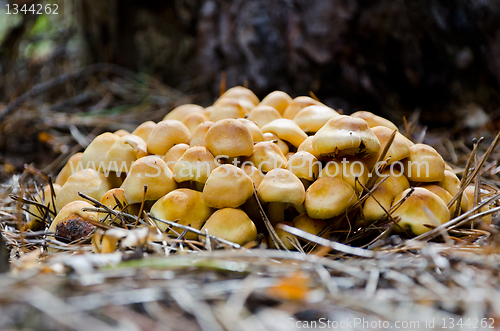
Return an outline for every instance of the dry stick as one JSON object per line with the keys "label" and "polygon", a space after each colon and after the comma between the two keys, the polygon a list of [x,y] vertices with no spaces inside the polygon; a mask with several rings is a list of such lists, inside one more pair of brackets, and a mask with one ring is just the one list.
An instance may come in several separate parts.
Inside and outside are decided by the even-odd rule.
{"label": "dry stick", "polygon": [[[473,141],[474,143],[474,147],[470,155],[463,173],[462,176],[460,184],[460,188],[464,187],[467,179],[472,161],[477,152],[479,146],[482,142],[484,139],[484,137],[482,137],[477,141],[477,143],[475,137]],[[455,218],[459,216],[460,207],[460,203],[458,202],[457,201],[457,206],[455,210],[454,217],[452,218]],[[458,195],[457,200],[458,201],[462,201],[463,191],[459,191],[456,195]],[[448,204],[448,208],[451,208],[452,204]]]}
{"label": "dry stick", "polygon": [[141,217],[145,202],[146,195],[148,187],[148,185],[144,185],[143,199],[142,200],[141,206],[139,211],[138,216],[133,228],[134,230],[137,226],[140,218]]}
{"label": "dry stick", "polygon": [[276,248],[280,249],[278,243],[286,250],[288,251],[288,250],[275,231],[274,228],[268,218],[262,206],[258,197],[256,189],[254,184],[254,197],[258,203],[259,211],[267,229]]}
{"label": "dry stick", "polygon": [[367,250],[361,248],[353,247],[319,237],[302,230],[289,226],[285,224],[279,224],[278,227],[285,231],[294,235],[305,239],[311,242],[313,242],[322,246],[329,247],[337,251],[361,257],[370,258],[375,257],[375,252]]}
{"label": "dry stick", "polygon": [[[478,174],[480,170],[486,161],[499,144],[500,140],[500,132],[496,137],[483,156],[480,160],[479,163],[472,173],[466,181],[463,187],[461,187],[459,193],[463,193],[466,187],[470,186],[469,185],[472,181]],[[458,199],[458,195],[457,193],[448,204],[448,206],[452,205]]]}
{"label": "dry stick", "polygon": [[[477,205],[480,201],[481,196],[480,195],[480,175],[478,175],[475,177],[475,181],[474,190],[475,190],[474,195],[473,206]],[[478,165],[477,152],[474,156],[474,166],[477,168]],[[471,222],[471,229],[474,228],[474,222]],[[458,199],[457,201],[457,205],[459,205],[460,201]]]}
{"label": "dry stick", "polygon": [[0,114],[0,122],[1,122],[20,105],[34,97],[52,89],[57,86],[80,77],[88,76],[103,71],[107,71],[115,74],[132,78],[139,81],[135,74],[127,69],[114,64],[103,63],[99,63],[72,72],[63,74],[47,81],[36,85],[29,91],[18,97],[8,104]]}
{"label": "dry stick", "polygon": [[51,199],[54,210],[54,215],[58,214],[57,213],[56,207],[55,200],[57,197],[53,184],[52,176],[49,175],[48,178],[49,183],[51,191]]}

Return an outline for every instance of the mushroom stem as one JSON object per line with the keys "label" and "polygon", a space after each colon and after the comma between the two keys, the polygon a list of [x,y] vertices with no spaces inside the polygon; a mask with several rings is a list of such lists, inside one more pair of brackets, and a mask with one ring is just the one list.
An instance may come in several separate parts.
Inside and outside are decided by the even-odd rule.
{"label": "mushroom stem", "polygon": [[279,202],[269,202],[267,212],[268,210],[268,215],[267,215],[272,224],[274,225],[278,223],[284,222],[285,216],[284,218],[285,203]]}
{"label": "mushroom stem", "polygon": [[302,214],[306,212],[305,208],[303,204],[293,204],[294,207],[299,214]]}

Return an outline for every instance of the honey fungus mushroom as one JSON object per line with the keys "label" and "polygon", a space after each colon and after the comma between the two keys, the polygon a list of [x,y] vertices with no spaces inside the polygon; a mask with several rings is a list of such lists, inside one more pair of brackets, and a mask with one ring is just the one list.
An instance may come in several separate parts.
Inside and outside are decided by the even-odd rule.
{"label": "honey fungus mushroom", "polygon": [[252,179],[241,169],[233,165],[225,164],[215,169],[210,175],[203,189],[203,199],[208,206],[219,209],[221,208],[228,207],[235,208],[240,206],[253,195],[254,188],[253,186]]}
{"label": "honey fungus mushroom", "polygon": [[281,139],[287,142],[296,147],[299,147],[300,145],[307,137],[306,133],[293,121],[288,119],[277,119],[267,124],[261,128],[263,133],[270,132],[274,133]]}
{"label": "honey fungus mushroom", "polygon": [[[202,228],[201,231],[210,235],[233,242],[240,245],[243,245],[257,238],[257,230],[255,225],[245,212],[238,209],[228,208],[224,208],[216,211],[210,216]],[[200,241],[205,240],[205,236],[199,236]]]}
{"label": "honey fungus mushroom", "polygon": [[292,101],[287,108],[283,113],[282,116],[287,119],[293,120],[298,113],[304,108],[314,105],[322,105],[322,103],[310,97],[306,96],[299,96],[292,100]]}
{"label": "honey fungus mushroom", "polygon": [[94,206],[87,202],[83,201],[74,201],[69,203],[62,208],[52,222],[49,228],[49,232],[54,232],[57,240],[68,243],[89,235],[95,226],[90,221],[95,222],[99,222],[98,212],[83,211],[83,208],[93,208]]}
{"label": "honey fungus mushroom", "polygon": [[191,134],[189,130],[182,122],[175,120],[164,120],[156,124],[156,125],[151,132],[146,142],[147,144],[147,149],[150,154],[160,155],[162,156],[166,154],[170,148],[177,144],[184,143],[189,144]]}
{"label": "honey fungus mushroom", "polygon": [[310,185],[306,192],[305,199],[305,209],[309,217],[316,219],[328,219],[339,215],[352,205],[357,201],[354,189],[346,182],[342,179],[337,177],[321,177]]}
{"label": "honey fungus mushroom", "polygon": [[[78,171],[79,168],[78,165],[81,161],[81,159],[83,155],[84,154],[80,152],[75,154],[70,157],[65,165],[61,170],[57,176],[54,183],[58,185],[62,186],[73,173]],[[79,169],[83,171],[83,166]]]}
{"label": "honey fungus mushroom", "polygon": [[210,174],[217,166],[215,162],[214,157],[205,147],[200,146],[196,146],[188,149],[175,164],[173,171],[174,178],[177,183],[188,182],[192,182],[200,191],[210,175]]}
{"label": "honey fungus mushroom", "polygon": [[350,115],[353,117],[357,117],[362,119],[366,121],[370,127],[383,126],[388,128],[392,130],[392,131],[397,130],[398,130],[397,126],[390,121],[384,118],[367,111],[358,111]]}
{"label": "honey fungus mushroom", "polygon": [[259,105],[250,111],[248,115],[247,119],[254,122],[261,128],[265,125],[273,121],[274,120],[282,118],[279,112],[274,108],[270,106],[263,105]]}
{"label": "honey fungus mushroom", "polygon": [[326,106],[315,105],[304,108],[298,112],[293,121],[298,124],[301,129],[305,132],[310,134],[319,131],[330,119],[339,115],[335,110]]}
{"label": "honey fungus mushroom", "polygon": [[[183,225],[188,225],[199,230],[210,216],[212,214],[213,210],[205,204],[201,192],[189,189],[177,189],[170,192],[155,202],[151,209],[151,215],[157,218],[172,221],[177,221],[178,224]],[[165,231],[170,228],[168,225],[159,221],[155,220],[156,224],[161,231]],[[197,235],[192,232],[187,232],[185,238],[188,239],[196,239]],[[183,230],[172,228],[180,234]]]}
{"label": "honey fungus mushroom", "polygon": [[177,107],[170,111],[163,119],[163,121],[168,120],[174,120],[179,121],[187,115],[193,113],[200,113],[204,111],[204,108],[198,105],[192,104],[185,104]]}
{"label": "honey fungus mushroom", "polygon": [[242,123],[234,119],[223,119],[213,124],[206,133],[205,140],[206,147],[215,157],[220,156],[225,156],[231,158],[242,156],[250,156],[253,152],[253,141],[252,136],[248,128]]}
{"label": "honey fungus mushroom", "polygon": [[380,144],[377,138],[364,119],[343,115],[339,115],[329,120],[314,136],[312,145],[314,149],[319,155],[324,156],[332,157],[348,155],[360,157],[369,157],[374,155],[380,151]]}
{"label": "honey fungus mushroom", "polygon": [[443,159],[435,149],[428,145],[422,144],[416,144],[410,147],[411,153],[409,157],[401,161],[403,165],[403,169],[406,177],[411,181],[416,182],[438,182],[444,180],[445,163]]}
{"label": "honey fungus mushroom", "polygon": [[[419,235],[431,230],[432,227],[436,227],[450,220],[450,213],[447,206],[443,200],[438,196],[425,188],[415,187],[406,190],[398,195],[393,202],[393,206],[398,204],[403,201],[399,207],[391,214],[399,226],[394,227],[395,231],[410,230],[414,235]],[[413,190],[410,195],[410,190]]]}
{"label": "honey fungus mushroom", "polygon": [[285,113],[284,112],[293,100],[288,94],[282,91],[273,91],[264,98],[259,105],[260,106],[270,106],[274,108],[281,114]]}

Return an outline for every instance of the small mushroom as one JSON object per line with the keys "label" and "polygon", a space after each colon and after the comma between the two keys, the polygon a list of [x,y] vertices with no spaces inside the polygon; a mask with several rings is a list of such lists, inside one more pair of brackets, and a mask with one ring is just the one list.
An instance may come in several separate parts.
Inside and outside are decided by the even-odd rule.
{"label": "small mushroom", "polygon": [[314,219],[308,216],[307,213],[303,213],[293,219],[292,224],[293,222],[293,227],[317,236],[327,226],[327,222],[322,219]]}
{"label": "small mushroom", "polygon": [[90,168],[96,170],[101,169],[104,164],[106,160],[105,157],[110,148],[120,139],[123,138],[109,132],[107,132],[97,136],[87,147],[83,153],[81,160],[82,165],[83,169]]}
{"label": "small mushroom", "polygon": [[[440,197],[428,190],[418,187],[414,188],[408,189],[398,195],[394,200],[393,205],[399,205],[400,201],[406,198],[396,210],[392,214],[393,218],[397,221],[398,226],[393,227],[396,231],[407,230],[411,230],[415,235],[419,235],[429,231],[432,227],[436,227],[450,220],[450,213],[445,203]],[[427,208],[431,215],[424,209]],[[414,190],[409,196],[410,190]]]}
{"label": "small mushroom", "polygon": [[192,135],[189,130],[182,122],[175,120],[165,120],[158,123],[151,132],[147,140],[147,149],[150,154],[161,155],[165,155],[171,147],[177,144],[184,143],[188,144]]}
{"label": "small mushroom", "polygon": [[163,119],[163,121],[168,120],[174,120],[179,121],[188,114],[191,113],[196,113],[203,112],[204,108],[198,105],[192,104],[185,104],[180,106],[179,106],[170,111]]}
{"label": "small mushroom", "polygon": [[324,168],[320,171],[319,177],[340,177],[350,185],[358,193],[363,191],[363,187],[359,184],[366,185],[369,178],[369,173],[368,168],[362,159],[357,158],[352,156],[350,157],[339,157],[333,160],[328,162]]}
{"label": "small mushroom", "polygon": [[284,112],[282,116],[287,119],[293,120],[297,114],[301,110],[306,107],[314,105],[323,105],[322,103],[310,97],[306,96],[299,96],[292,100],[292,101]]}
{"label": "small mushroom", "polygon": [[304,185],[305,189],[307,189],[311,183],[317,179],[319,175],[319,171],[321,164],[316,157],[309,153],[304,151],[293,154],[288,160],[288,170],[290,171],[300,179]]}
{"label": "small mushroom", "polygon": [[263,134],[260,128],[253,122],[247,119],[241,118],[237,119],[237,120],[246,126],[251,134],[254,142],[259,142],[264,140]]}
{"label": "small mushroom", "polygon": [[55,238],[60,241],[68,243],[84,237],[90,234],[95,227],[91,222],[99,222],[98,212],[83,211],[82,208],[93,208],[94,206],[87,202],[83,201],[74,201],[64,206],[59,212],[56,217],[52,222],[49,228],[49,232],[55,232]]}
{"label": "small mushroom", "polygon": [[304,108],[297,113],[293,120],[303,131],[309,134],[314,133],[320,130],[330,119],[339,115],[335,110],[329,107],[322,105],[312,105]]}
{"label": "small mushroom", "polygon": [[[389,158],[389,161],[386,163],[389,165],[408,157],[411,155],[411,147],[415,144],[398,132],[397,131],[394,139],[385,156],[383,161]],[[380,148],[379,152],[375,155],[369,158],[367,158],[366,163],[371,171],[376,164],[375,164],[378,160],[380,155],[384,149],[394,131],[384,126],[377,126],[371,128],[371,129],[380,142]]]}
{"label": "small mushroom", "polygon": [[388,128],[392,130],[392,131],[397,130],[398,130],[397,126],[388,120],[384,118],[367,111],[358,111],[350,115],[353,117],[356,117],[361,118],[366,121],[371,128],[378,126],[383,126]]}
{"label": "small mushroom", "polygon": [[215,162],[214,157],[205,147],[199,146],[190,147],[181,157],[176,163],[173,170],[174,178],[177,183],[188,182],[186,181],[197,183],[197,188],[201,190],[211,173],[217,166]]}
{"label": "small mushroom", "polygon": [[438,182],[443,180],[444,178],[445,163],[443,159],[435,149],[428,145],[422,144],[416,144],[410,147],[411,154],[409,157],[401,161],[403,165],[403,170],[406,176],[410,181],[417,182]]}
{"label": "small mushroom", "polygon": [[[445,163],[444,179],[436,184],[443,188],[450,193],[453,198],[456,194],[457,195],[461,187],[461,183],[459,179],[454,172],[446,169],[446,165]],[[461,211],[464,212],[468,211],[469,202],[467,195],[463,194],[460,206],[461,206]]]}
{"label": "small mushroom", "polygon": [[215,122],[207,121],[206,122],[199,124],[192,133],[189,145],[192,147],[197,146],[206,146],[205,138],[206,134],[210,128],[214,123]]}
{"label": "small mushroom", "polygon": [[364,119],[342,115],[331,118],[314,136],[313,143],[314,150],[321,156],[334,157],[348,155],[356,156],[363,158],[375,155],[380,151],[380,144],[377,138]]}
{"label": "small mushroom", "polygon": [[267,124],[261,128],[263,133],[270,132],[274,133],[281,139],[287,142],[296,147],[299,147],[302,142],[308,137],[302,130],[294,121],[287,119],[277,119]]}
{"label": "small mushroom", "polygon": [[209,120],[215,122],[225,119],[233,118],[231,119],[244,118],[249,111],[238,99],[232,98],[220,98],[214,103],[212,111],[209,117]]}
{"label": "small mushroom", "polygon": [[187,127],[191,134],[192,134],[198,125],[207,121],[208,121],[208,117],[201,113],[195,112],[194,113],[190,113],[185,116],[181,119],[181,122]]}
{"label": "small mushroom", "polygon": [[251,110],[248,115],[247,119],[252,121],[256,123],[260,128],[274,120],[282,118],[279,112],[274,108],[270,106],[263,105],[259,105]]}
{"label": "small mushroom", "polygon": [[236,208],[240,206],[253,195],[254,190],[252,180],[243,170],[230,164],[225,164],[215,169],[210,175],[203,189],[203,198],[206,204],[210,207],[219,209],[227,207]]}
{"label": "small mushroom", "polygon": [[260,102],[259,106],[270,106],[274,108],[281,114],[285,113],[284,112],[293,100],[288,94],[282,91],[274,91],[269,94]]}
{"label": "small mushroom", "polygon": [[146,142],[150,134],[156,125],[156,123],[152,121],[146,121],[139,125],[132,133],[134,135],[138,136],[144,140]]}
{"label": "small mushroom", "polygon": [[263,133],[263,140],[275,143],[281,150],[284,155],[287,155],[289,152],[289,147],[287,143],[282,140],[276,135],[275,134],[270,132],[265,132],[267,133]]}
{"label": "small mushroom", "polygon": [[[236,243],[240,245],[243,245],[256,239],[257,235],[257,230],[255,225],[245,212],[239,209],[227,208],[223,208],[215,212],[210,216],[201,230],[201,231],[210,235]],[[199,240],[205,240],[205,237],[199,235]]]}
{"label": "small mushroom", "polygon": [[213,124],[207,132],[205,138],[206,147],[215,157],[220,156],[225,156],[231,158],[242,156],[250,156],[253,152],[253,141],[251,133],[245,125],[234,119],[223,119]]}
{"label": "small mushroom", "polygon": [[[80,152],[75,154],[70,157],[65,165],[61,170],[57,176],[54,183],[58,185],[62,186],[73,173],[84,169],[82,162],[81,164],[81,159],[83,155],[84,154]],[[78,165],[80,164],[81,168]]]}
{"label": "small mushroom", "polygon": [[182,156],[190,147],[189,145],[185,144],[177,144],[170,148],[163,158],[163,159],[171,171],[173,171],[174,167],[177,162]]}
{"label": "small mushroom", "polygon": [[356,195],[354,189],[345,181],[341,178],[337,177],[321,177],[310,185],[306,192],[305,199],[305,209],[309,217],[316,219],[326,219],[338,216],[357,201]]}
{"label": "small mushroom", "polygon": [[221,95],[219,99],[230,98],[234,98],[240,101],[241,104],[249,111],[255,107],[259,104],[259,100],[257,96],[249,89],[241,86],[237,86],[227,90],[226,92]]}
{"label": "small mushroom", "polygon": [[245,159],[260,170],[259,171],[266,173],[276,168],[286,168],[287,164],[287,161],[280,148],[273,142],[266,141],[264,142],[259,142],[253,146],[253,152],[251,156]]}
{"label": "small mushroom", "polygon": [[[172,221],[177,221],[178,224],[183,225],[188,225],[199,230],[210,216],[213,211],[205,203],[202,197],[202,193],[191,189],[177,189],[170,192],[155,202],[151,209],[151,215],[157,218]],[[170,228],[168,225],[159,221],[155,221],[158,227],[161,231],[165,231]],[[191,232],[187,232],[185,238],[193,240],[197,238],[197,234]],[[177,229],[178,234],[183,230]]]}

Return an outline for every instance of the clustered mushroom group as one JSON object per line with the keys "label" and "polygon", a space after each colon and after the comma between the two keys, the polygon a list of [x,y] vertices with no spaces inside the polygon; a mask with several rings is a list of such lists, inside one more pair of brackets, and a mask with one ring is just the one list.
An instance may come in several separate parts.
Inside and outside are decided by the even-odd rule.
{"label": "clustered mushroom group", "polygon": [[[470,209],[474,201],[474,187],[468,187],[461,193],[461,181],[433,147],[425,144],[415,144],[401,133],[392,122],[368,112],[360,111],[346,116],[310,97],[300,96],[294,99],[282,91],[271,92],[261,102],[252,91],[243,87],[232,87],[207,109],[190,103],[171,110],[159,124],[146,120],[131,133],[122,130],[97,136],[83,152],[73,155],[58,175],[53,185],[47,185],[37,199],[46,206],[52,206],[56,214],[49,228],[60,241],[71,242],[91,233],[96,222],[120,222],[119,218],[111,218],[92,210],[93,206],[79,192],[98,201],[108,208],[140,216],[148,211],[159,230],[178,236],[183,231],[159,221],[166,220],[197,229],[216,237],[242,245],[256,240],[258,233],[268,234],[263,217],[267,217],[284,246],[294,250],[296,238],[280,229],[278,224],[283,223],[315,235],[327,236],[332,229],[342,227],[356,232],[383,220],[392,219],[394,230],[411,235],[419,235]],[[39,219],[46,219],[44,209],[32,204],[29,211],[33,219],[29,224],[31,230],[44,225]],[[183,238],[205,240],[204,236],[188,231]],[[482,222],[491,222],[491,216],[484,216]],[[268,240],[269,246],[273,247],[273,240]]]}

